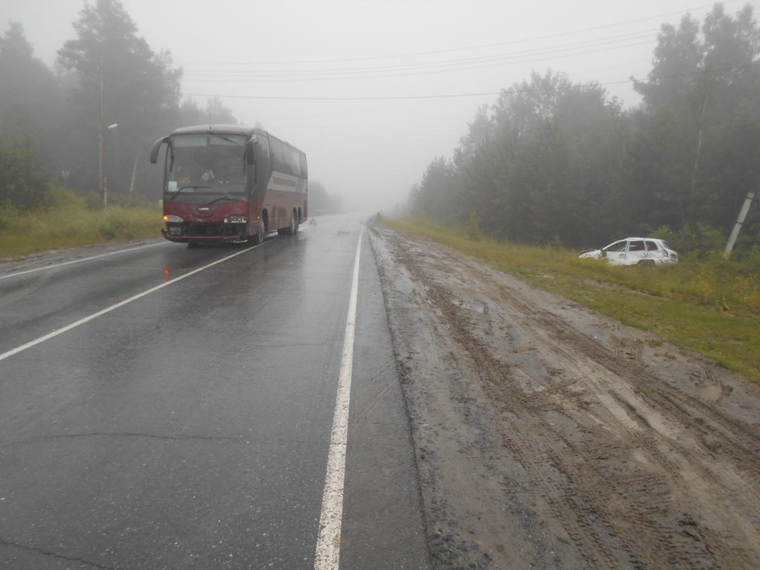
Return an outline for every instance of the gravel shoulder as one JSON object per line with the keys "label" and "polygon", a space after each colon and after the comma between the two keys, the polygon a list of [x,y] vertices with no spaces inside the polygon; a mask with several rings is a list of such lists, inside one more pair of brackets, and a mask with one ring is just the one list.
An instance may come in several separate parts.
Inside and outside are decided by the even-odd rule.
{"label": "gravel shoulder", "polygon": [[123,243],[112,243],[98,244],[58,250],[54,249],[13,258],[0,258],[0,274],[12,273],[33,270],[48,266],[66,263],[70,263],[98,256],[106,255],[150,245],[157,245],[165,242],[164,238],[151,238]]}
{"label": "gravel shoulder", "polygon": [[398,367],[410,416],[432,557],[437,567],[562,568],[760,568],[760,387],[666,343],[652,334],[631,329],[438,244],[374,225],[370,232],[380,274]]}

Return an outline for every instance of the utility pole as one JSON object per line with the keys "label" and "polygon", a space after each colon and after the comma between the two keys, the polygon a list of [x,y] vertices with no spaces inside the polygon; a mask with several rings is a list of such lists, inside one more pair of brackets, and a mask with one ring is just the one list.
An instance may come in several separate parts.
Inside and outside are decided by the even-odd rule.
{"label": "utility pole", "polygon": [[106,189],[104,174],[104,133],[105,129],[104,112],[103,80],[102,61],[101,56],[98,63],[99,83],[99,169],[98,180],[100,193],[102,197],[104,208],[107,203]]}
{"label": "utility pole", "polygon": [[729,257],[738,238],[741,229],[744,223],[750,207],[755,197],[755,191],[749,191],[743,204],[736,222],[726,245],[724,253],[724,257]]}
{"label": "utility pole", "polygon": [[130,194],[133,193],[136,179],[138,163],[139,155],[139,151],[138,151],[135,156],[130,186],[129,190]]}

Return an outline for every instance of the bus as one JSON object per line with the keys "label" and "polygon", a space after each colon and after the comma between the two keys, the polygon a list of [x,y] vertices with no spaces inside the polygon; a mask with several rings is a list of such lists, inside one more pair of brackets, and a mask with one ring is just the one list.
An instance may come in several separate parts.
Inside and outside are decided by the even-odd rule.
{"label": "bus", "polygon": [[306,156],[303,152],[261,129],[230,125],[205,125],[180,128],[156,141],[151,149],[150,162],[156,165],[162,147],[166,145],[163,185],[163,208],[165,227],[161,232],[168,241],[190,244],[229,242],[261,244],[268,233],[275,230],[282,235],[294,235],[308,216],[308,176]]}

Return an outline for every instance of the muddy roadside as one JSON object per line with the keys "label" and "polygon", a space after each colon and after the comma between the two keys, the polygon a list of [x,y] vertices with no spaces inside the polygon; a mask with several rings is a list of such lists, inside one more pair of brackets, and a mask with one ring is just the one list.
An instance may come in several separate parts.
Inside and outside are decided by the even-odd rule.
{"label": "muddy roadside", "polygon": [[551,568],[760,568],[760,387],[694,356],[682,352],[650,334],[631,329],[559,297],[538,290],[506,274],[442,246],[375,225],[370,232],[383,288],[395,353],[410,416],[432,555],[436,567]]}

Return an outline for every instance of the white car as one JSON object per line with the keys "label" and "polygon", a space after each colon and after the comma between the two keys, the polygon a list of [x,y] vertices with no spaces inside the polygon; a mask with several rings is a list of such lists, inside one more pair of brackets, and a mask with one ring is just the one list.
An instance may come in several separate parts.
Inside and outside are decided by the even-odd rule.
{"label": "white car", "polygon": [[584,252],[579,256],[580,258],[605,259],[614,265],[638,265],[673,263],[678,263],[678,254],[663,239],[630,237],[613,243],[603,248]]}

